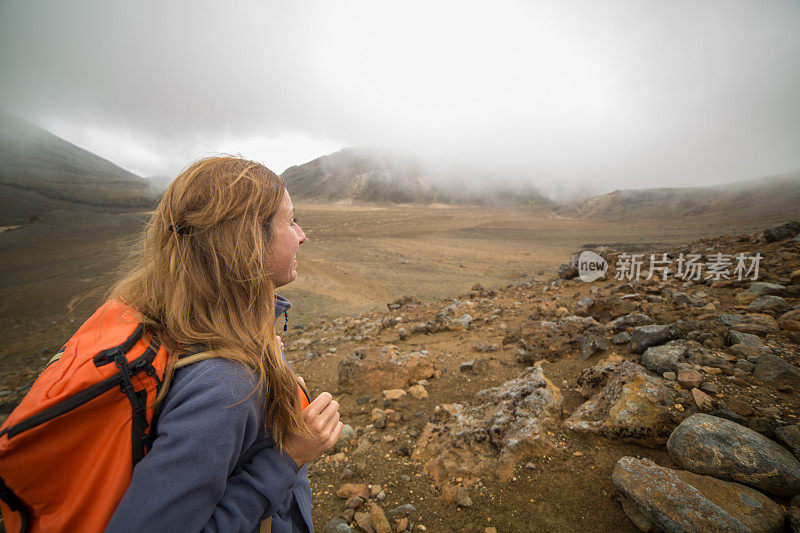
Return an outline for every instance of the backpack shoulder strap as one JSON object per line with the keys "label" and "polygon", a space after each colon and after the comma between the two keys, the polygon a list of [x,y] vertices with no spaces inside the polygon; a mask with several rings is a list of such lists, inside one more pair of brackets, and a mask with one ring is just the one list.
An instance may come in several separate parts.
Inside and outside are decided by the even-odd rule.
{"label": "backpack shoulder strap", "polygon": [[178,359],[175,364],[175,369],[178,369],[188,365],[196,363],[201,361],[219,357],[212,352],[202,352],[185,356]]}

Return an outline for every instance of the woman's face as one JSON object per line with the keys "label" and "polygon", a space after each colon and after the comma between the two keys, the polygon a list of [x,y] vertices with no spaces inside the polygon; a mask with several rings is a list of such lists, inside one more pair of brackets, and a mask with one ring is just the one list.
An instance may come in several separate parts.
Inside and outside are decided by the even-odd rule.
{"label": "woman's face", "polygon": [[298,276],[296,270],[297,266],[296,255],[299,245],[306,241],[306,235],[294,219],[294,208],[288,192],[285,191],[281,204],[273,219],[272,233],[268,242],[269,253],[271,261],[270,278],[275,288],[288,284]]}

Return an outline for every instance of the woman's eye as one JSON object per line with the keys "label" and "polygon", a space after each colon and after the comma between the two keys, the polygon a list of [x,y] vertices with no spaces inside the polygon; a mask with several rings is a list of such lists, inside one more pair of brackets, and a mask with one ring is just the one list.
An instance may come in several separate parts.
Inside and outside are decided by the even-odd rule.
{"label": "woman's eye", "polygon": [[295,217],[293,217],[291,223],[293,225],[297,225],[299,224],[299,220]]}

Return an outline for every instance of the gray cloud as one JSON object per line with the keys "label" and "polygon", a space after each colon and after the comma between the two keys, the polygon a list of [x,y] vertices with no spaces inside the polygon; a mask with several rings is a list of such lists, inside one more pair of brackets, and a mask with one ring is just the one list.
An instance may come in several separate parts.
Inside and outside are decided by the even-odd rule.
{"label": "gray cloud", "polygon": [[143,174],[173,173],[192,158],[215,151],[240,152],[263,161],[278,171],[343,146],[379,146],[429,159],[436,165],[472,169],[539,184],[554,195],[628,187],[717,183],[800,169],[800,3],[793,1],[608,1],[402,2],[241,2],[221,4],[207,1],[123,2],[54,0],[45,2],[6,1],[0,5],[0,97],[2,105],[105,157]]}

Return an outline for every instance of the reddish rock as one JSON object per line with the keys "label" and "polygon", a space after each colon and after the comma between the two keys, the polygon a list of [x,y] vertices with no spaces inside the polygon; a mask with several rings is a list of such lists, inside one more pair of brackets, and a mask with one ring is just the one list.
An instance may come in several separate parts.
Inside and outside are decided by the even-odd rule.
{"label": "reddish rock", "polygon": [[689,389],[698,388],[702,382],[703,379],[701,373],[695,370],[680,370],[677,374],[677,380],[680,385],[684,387]]}
{"label": "reddish rock", "polygon": [[340,392],[352,392],[379,391],[403,388],[417,381],[433,377],[435,369],[432,361],[425,355],[416,352],[408,353],[402,353],[396,346],[388,345],[381,348],[367,348],[359,350],[352,356],[341,360],[338,367],[338,387]]}
{"label": "reddish rock", "polygon": [[342,499],[348,499],[353,496],[357,496],[365,500],[369,499],[369,490],[366,483],[361,483],[357,484],[353,483],[345,483],[337,491],[337,496]]}
{"label": "reddish rock", "polygon": [[373,527],[377,533],[392,533],[390,524],[383,510],[374,502],[370,504],[370,513]]}
{"label": "reddish rock", "polygon": [[713,401],[711,397],[697,388],[693,388],[691,391],[695,403],[700,410],[703,411],[711,410],[713,407]]}

